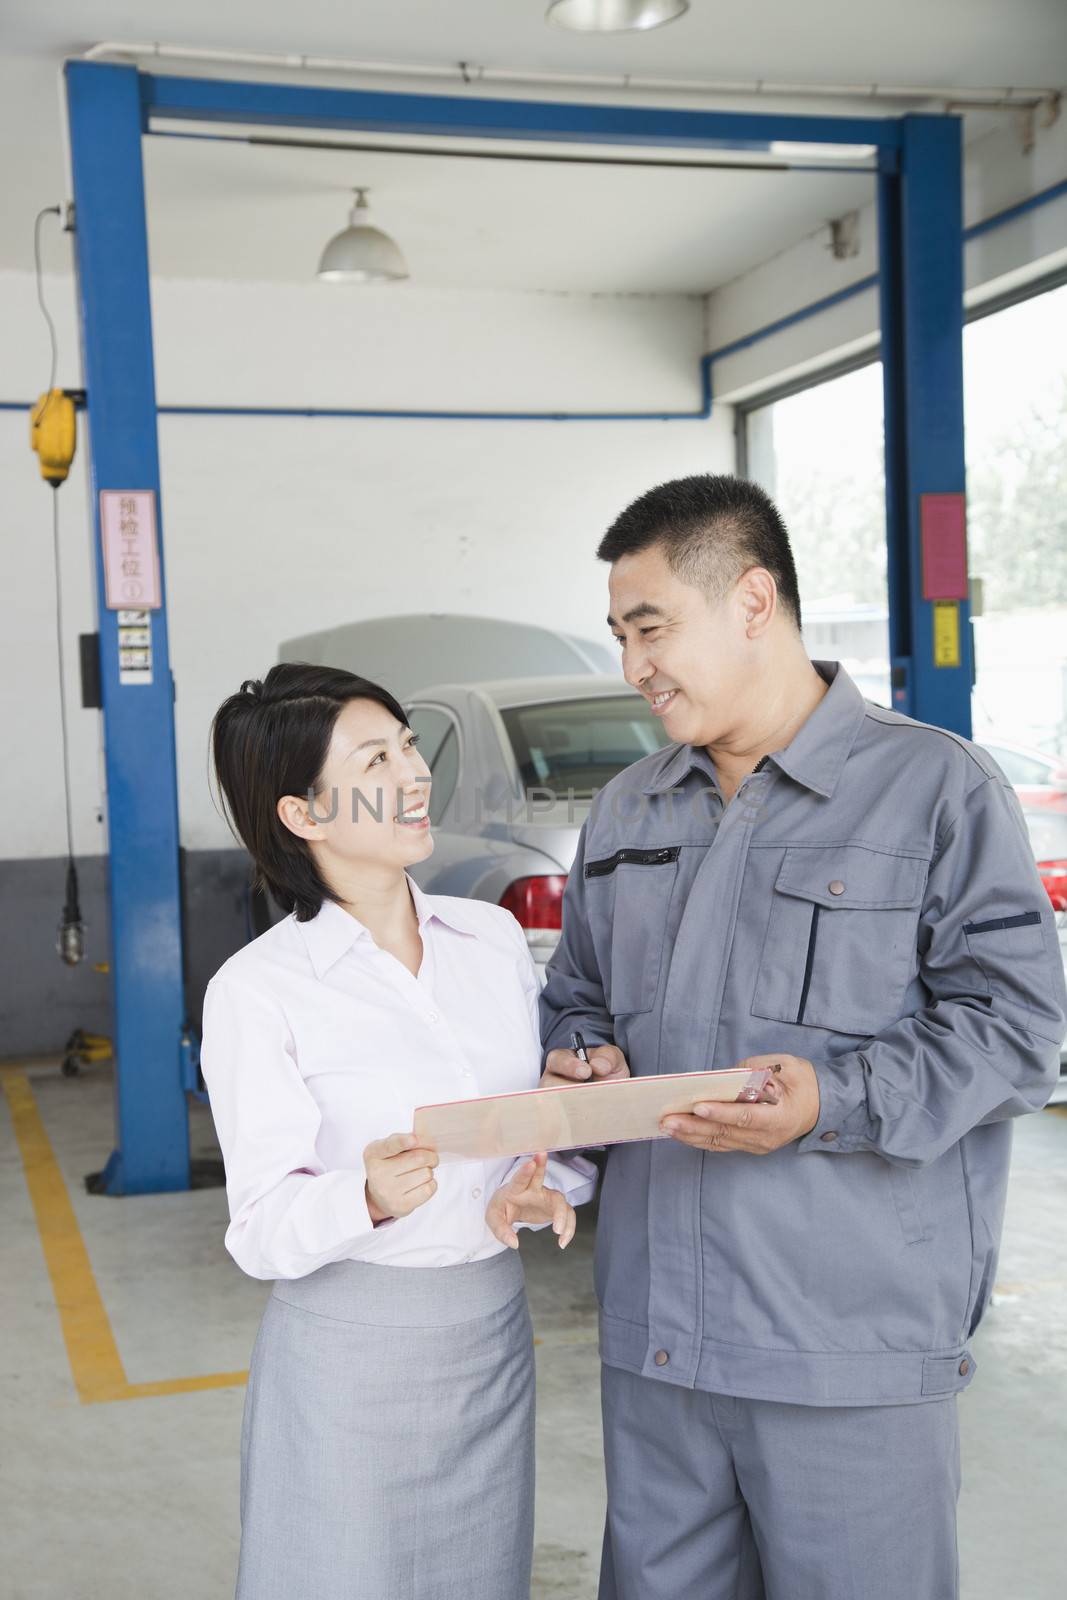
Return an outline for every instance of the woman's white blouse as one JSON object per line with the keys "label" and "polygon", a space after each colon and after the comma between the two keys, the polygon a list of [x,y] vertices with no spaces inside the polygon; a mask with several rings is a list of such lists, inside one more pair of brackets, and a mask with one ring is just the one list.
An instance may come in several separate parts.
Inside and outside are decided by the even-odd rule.
{"label": "woman's white blouse", "polygon": [[[332,1261],[348,1259],[419,1268],[477,1261],[505,1249],[485,1224],[485,1210],[494,1192],[519,1163],[511,1159],[440,1164],[435,1195],[409,1215],[373,1225],[367,1208],[362,1153],[368,1142],[411,1129],[416,1106],[535,1088],[541,1071],[537,975],[521,927],[509,911],[484,902],[424,894],[408,877],[425,954],[417,979],[397,958],[377,946],[367,928],[331,900],[307,923],[289,916],[233,955],[207,985],[200,1062],[225,1163],[230,1219],[225,1245],[243,1271],[260,1279],[299,1278]],[[577,1206],[593,1196],[597,1170],[585,1157],[550,1156],[545,1180]]]}

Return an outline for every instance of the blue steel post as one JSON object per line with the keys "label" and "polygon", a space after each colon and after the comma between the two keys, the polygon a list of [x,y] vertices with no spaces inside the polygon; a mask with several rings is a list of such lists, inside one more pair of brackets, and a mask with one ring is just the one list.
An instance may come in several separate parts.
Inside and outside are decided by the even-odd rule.
{"label": "blue steel post", "polygon": [[878,277],[884,408],[885,509],[887,544],[887,577],[892,709],[913,716],[911,669],[912,637],[910,597],[911,558],[907,515],[904,363],[903,346],[903,288],[901,235],[901,179],[896,161],[878,173],[879,272]]}
{"label": "blue steel post", "polygon": [[[143,122],[140,77],[133,67],[70,62],[66,71],[75,207],[76,253],[91,466],[106,767],[117,1147],[107,1163],[102,1186],[112,1195],[184,1189],[189,1187],[188,1111],[181,1081],[180,1046],[184,1010],[179,885],[179,845],[172,677],[169,662],[162,554],[154,372],[141,139]],[[107,608],[100,493],[105,490],[150,491],[155,493],[162,608],[150,612],[152,682],[120,682],[118,612]]]}
{"label": "blue steel post", "polygon": [[894,707],[918,718],[971,736],[972,643],[967,598],[958,603],[959,653],[957,665],[935,665],[934,601],[924,597],[922,546],[922,495],[963,495],[965,486],[962,339],[963,319],[962,144],[959,118],[918,115],[902,118],[899,172],[886,162],[879,176],[881,318],[885,408],[886,492],[891,655],[894,672]]}

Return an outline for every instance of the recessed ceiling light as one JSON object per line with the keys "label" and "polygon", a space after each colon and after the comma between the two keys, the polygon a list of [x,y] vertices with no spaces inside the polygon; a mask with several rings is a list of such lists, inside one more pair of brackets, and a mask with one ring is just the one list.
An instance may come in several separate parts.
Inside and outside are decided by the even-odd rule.
{"label": "recessed ceiling light", "polygon": [[689,0],[553,0],[546,13],[546,20],[557,26],[573,31],[592,33],[648,30],[676,20],[689,9]]}

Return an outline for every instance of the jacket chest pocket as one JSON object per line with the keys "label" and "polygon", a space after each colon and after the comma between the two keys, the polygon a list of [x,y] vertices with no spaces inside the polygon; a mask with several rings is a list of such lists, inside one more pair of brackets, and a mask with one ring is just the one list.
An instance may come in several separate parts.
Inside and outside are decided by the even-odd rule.
{"label": "jacket chest pocket", "polygon": [[679,845],[645,849],[624,847],[611,856],[585,862],[585,878],[590,920],[601,959],[607,1005],[613,1016],[649,1011],[655,1003],[663,960],[669,906],[678,871]]}
{"label": "jacket chest pocket", "polygon": [[751,1009],[757,1016],[844,1033],[871,1036],[899,1018],[904,992],[917,966],[917,931],[927,866],[923,858],[886,854],[862,845],[800,846],[787,849],[776,883]]}

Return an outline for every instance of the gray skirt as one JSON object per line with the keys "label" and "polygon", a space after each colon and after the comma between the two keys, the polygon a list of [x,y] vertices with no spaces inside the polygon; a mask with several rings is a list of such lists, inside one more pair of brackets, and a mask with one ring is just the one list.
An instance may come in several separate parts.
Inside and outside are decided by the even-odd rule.
{"label": "gray skirt", "polygon": [[528,1600],[532,1565],[535,1385],[532,1331],[519,1252],[508,1249],[480,1262],[416,1270],[348,1260],[331,1264],[301,1279],[276,1282],[257,1335],[250,1367],[241,1440],[241,1545],[236,1600]]}

